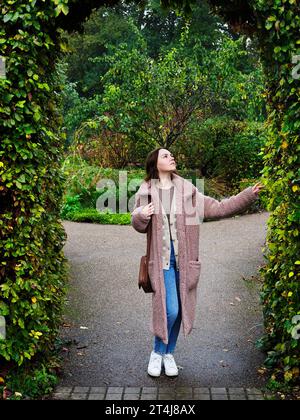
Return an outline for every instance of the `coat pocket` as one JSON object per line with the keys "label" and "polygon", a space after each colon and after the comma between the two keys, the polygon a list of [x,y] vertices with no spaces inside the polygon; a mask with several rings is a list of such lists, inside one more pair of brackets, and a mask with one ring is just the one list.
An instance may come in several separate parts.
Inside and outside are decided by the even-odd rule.
{"label": "coat pocket", "polygon": [[157,271],[155,267],[155,261],[153,260],[149,260],[148,263],[148,272],[152,288],[155,293],[156,289],[156,282],[155,278],[157,273]]}
{"label": "coat pocket", "polygon": [[190,290],[195,288],[196,287],[197,287],[199,281],[201,269],[201,261],[195,260],[190,260],[188,266],[187,281],[188,289]]}

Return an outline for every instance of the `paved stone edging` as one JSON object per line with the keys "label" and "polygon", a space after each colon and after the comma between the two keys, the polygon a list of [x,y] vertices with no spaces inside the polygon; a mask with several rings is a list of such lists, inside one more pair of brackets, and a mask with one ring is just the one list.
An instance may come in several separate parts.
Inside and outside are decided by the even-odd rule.
{"label": "paved stone edging", "polygon": [[263,393],[258,388],[220,388],[188,387],[179,387],[175,388],[165,387],[86,387],[82,386],[68,387],[64,387],[58,386],[52,394],[52,399],[85,400],[265,400]]}

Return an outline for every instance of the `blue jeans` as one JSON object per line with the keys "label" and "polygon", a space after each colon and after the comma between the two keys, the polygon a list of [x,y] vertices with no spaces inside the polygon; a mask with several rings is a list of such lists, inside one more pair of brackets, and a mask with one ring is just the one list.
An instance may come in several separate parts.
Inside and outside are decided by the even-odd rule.
{"label": "blue jeans", "polygon": [[176,261],[174,251],[173,241],[171,239],[171,250],[169,270],[163,270],[166,293],[167,327],[168,325],[168,344],[166,345],[159,337],[155,336],[153,350],[157,353],[163,354],[170,353],[174,352],[180,328],[181,322],[181,305],[179,287],[179,271],[176,270]]}

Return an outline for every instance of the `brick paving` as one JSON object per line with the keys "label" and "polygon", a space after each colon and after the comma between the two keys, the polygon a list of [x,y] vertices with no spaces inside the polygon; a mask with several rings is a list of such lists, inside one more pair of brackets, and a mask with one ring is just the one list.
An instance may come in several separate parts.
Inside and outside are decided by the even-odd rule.
{"label": "brick paving", "polygon": [[52,399],[65,400],[264,400],[265,398],[261,390],[256,388],[224,388],[184,387],[178,387],[176,388],[166,387],[85,387],[81,386],[67,387],[60,386],[56,388],[51,397]]}

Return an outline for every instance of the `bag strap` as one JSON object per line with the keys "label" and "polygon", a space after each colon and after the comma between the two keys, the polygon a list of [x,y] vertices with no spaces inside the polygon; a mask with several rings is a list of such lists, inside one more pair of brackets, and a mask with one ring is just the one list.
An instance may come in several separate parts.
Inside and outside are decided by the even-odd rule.
{"label": "bag strap", "polygon": [[[147,259],[149,258],[150,254],[150,250],[151,234],[152,230],[151,225],[152,221],[152,217],[150,215],[150,219],[147,230],[147,252],[146,250]],[[148,195],[148,205],[151,201],[151,195]],[[149,199],[150,196],[150,201]]]}

